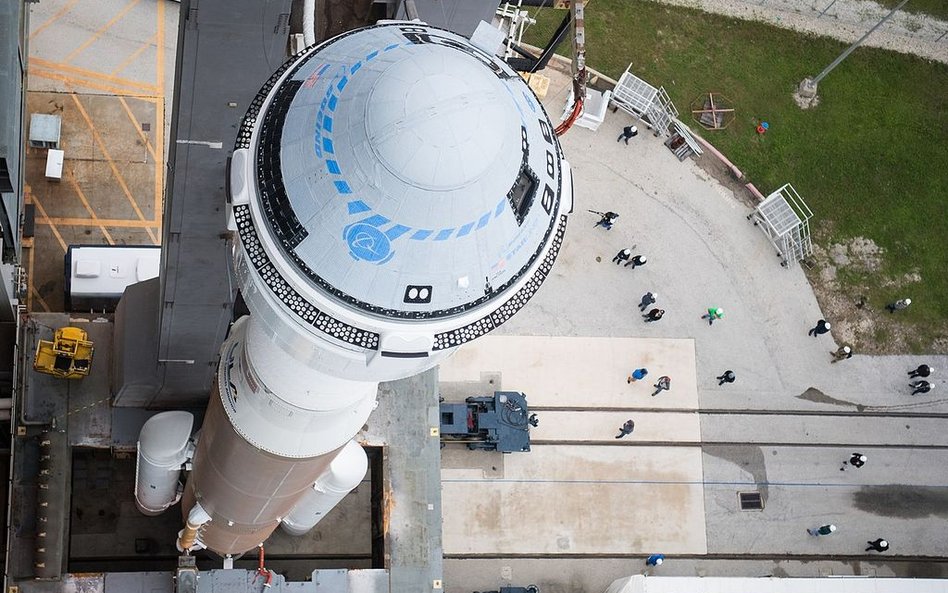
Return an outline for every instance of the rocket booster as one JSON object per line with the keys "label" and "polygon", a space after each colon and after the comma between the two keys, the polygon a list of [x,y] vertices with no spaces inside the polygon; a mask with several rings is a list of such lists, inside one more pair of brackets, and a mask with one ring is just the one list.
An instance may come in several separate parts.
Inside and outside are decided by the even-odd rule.
{"label": "rocket booster", "polygon": [[375,408],[378,384],[431,369],[461,345],[495,329],[525,305],[549,273],[558,252],[572,204],[572,179],[547,115],[527,84],[503,62],[456,34],[420,23],[390,22],[344,34],[292,57],[271,77],[256,96],[240,127],[230,169],[230,228],[234,231],[233,260],[240,289],[251,314],[235,322],[222,348],[219,370],[183,497],[184,544],[206,547],[220,554],[239,554],[259,545],[285,518],[299,534],[304,499],[322,514],[364,475],[364,461],[350,444]]}

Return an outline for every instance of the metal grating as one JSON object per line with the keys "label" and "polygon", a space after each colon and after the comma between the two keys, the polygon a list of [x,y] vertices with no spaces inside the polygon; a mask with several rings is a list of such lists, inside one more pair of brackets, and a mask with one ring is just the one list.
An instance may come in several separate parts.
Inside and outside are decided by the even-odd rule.
{"label": "metal grating", "polygon": [[812,253],[812,244],[807,221],[814,215],[802,198],[790,184],[786,184],[762,201],[748,219],[754,218],[754,224],[760,228],[770,240],[783,260],[782,265],[788,267],[794,263],[803,260]]}
{"label": "metal grating", "polygon": [[763,503],[761,493],[756,491],[754,492],[744,492],[738,493],[739,497],[740,505],[741,510],[745,511],[752,510],[763,510]]}
{"label": "metal grating", "polygon": [[655,87],[631,73],[631,63],[628,69],[623,73],[615,87],[610,102],[630,114],[641,118],[650,123],[653,128],[664,135],[668,135],[671,123],[680,115],[663,87]]}

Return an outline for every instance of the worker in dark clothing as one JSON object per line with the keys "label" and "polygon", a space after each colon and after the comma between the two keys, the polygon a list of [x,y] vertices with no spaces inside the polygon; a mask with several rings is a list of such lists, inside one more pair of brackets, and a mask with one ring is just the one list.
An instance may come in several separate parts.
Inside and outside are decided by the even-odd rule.
{"label": "worker in dark clothing", "polygon": [[611,230],[615,220],[620,216],[616,213],[609,211],[610,212],[601,213],[601,219],[593,226],[601,226],[607,230]]}
{"label": "worker in dark clothing", "polygon": [[624,267],[627,267],[631,265],[633,269],[638,266],[644,266],[647,262],[646,258],[641,255],[635,255],[630,261],[626,263]]}
{"label": "worker in dark clothing", "polygon": [[648,292],[642,296],[641,300],[639,305],[640,311],[644,311],[649,305],[654,304],[657,300],[657,293]]}
{"label": "worker in dark clothing", "polygon": [[625,261],[630,259],[632,251],[627,248],[620,251],[616,254],[612,260],[612,262],[618,265]]}
{"label": "worker in dark clothing", "polygon": [[634,422],[632,419],[628,419],[619,430],[619,434],[614,438],[618,439],[622,438],[627,435],[632,433],[634,429]]}
{"label": "worker in dark clothing", "polygon": [[617,142],[624,140],[626,145],[628,145],[628,140],[638,135],[638,131],[636,126],[627,126],[623,128],[623,132],[617,137]]}
{"label": "worker in dark clothing", "polygon": [[889,548],[889,544],[884,538],[879,538],[874,541],[867,541],[869,547],[867,547],[865,551],[869,551],[873,550],[881,553],[887,551]]}
{"label": "worker in dark clothing", "polygon": [[910,382],[910,387],[915,390],[910,395],[916,395],[920,393],[928,393],[935,386],[927,381],[921,380],[921,381]]}
{"label": "worker in dark clothing", "polygon": [[856,452],[854,452],[851,457],[848,461],[844,461],[840,471],[845,471],[847,464],[855,468],[860,468],[865,464],[868,459],[866,455]]}
{"label": "worker in dark clothing", "polygon": [[915,369],[908,372],[909,378],[927,378],[935,370],[927,364],[922,364]]}
{"label": "worker in dark clothing", "polygon": [[831,328],[831,324],[824,319],[820,319],[815,327],[808,331],[808,335],[815,337],[818,337],[819,335],[827,333]]}
{"label": "worker in dark clothing", "polygon": [[731,370],[726,370],[723,374],[717,377],[719,381],[719,387],[725,383],[733,383],[736,379],[735,373]]}
{"label": "worker in dark clothing", "polygon": [[664,314],[664,309],[652,308],[648,313],[642,316],[646,322],[652,322],[660,320]]}
{"label": "worker in dark clothing", "polygon": [[661,391],[666,390],[670,390],[670,384],[671,380],[669,376],[661,376],[658,381],[654,386],[657,389],[650,395],[654,396],[658,395]]}

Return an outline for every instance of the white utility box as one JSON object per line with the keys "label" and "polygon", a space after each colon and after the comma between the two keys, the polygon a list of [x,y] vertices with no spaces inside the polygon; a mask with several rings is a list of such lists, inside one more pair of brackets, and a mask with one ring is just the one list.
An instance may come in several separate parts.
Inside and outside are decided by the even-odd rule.
{"label": "white utility box", "polygon": [[64,158],[64,151],[55,149],[49,149],[48,151],[46,165],[45,176],[47,180],[56,181],[60,181],[62,177]]}

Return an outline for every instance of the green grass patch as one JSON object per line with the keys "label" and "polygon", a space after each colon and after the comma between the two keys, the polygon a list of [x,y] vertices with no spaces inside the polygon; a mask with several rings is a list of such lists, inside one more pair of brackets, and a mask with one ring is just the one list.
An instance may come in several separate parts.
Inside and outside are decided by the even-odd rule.
{"label": "green grass patch", "polygon": [[[948,65],[874,48],[859,48],[821,82],[819,107],[805,111],[796,106],[791,94],[803,77],[816,75],[847,46],[837,41],[683,8],[630,0],[595,0],[586,11],[587,64],[617,79],[631,61],[635,75],[665,88],[687,123],[698,129],[689,116],[691,102],[710,90],[727,96],[737,111],[736,121],[724,132],[700,132],[727,155],[766,194],[789,181],[814,210],[813,235],[822,246],[866,236],[885,250],[884,263],[869,301],[880,302],[909,295],[914,301],[903,320],[929,335],[929,343],[946,338],[948,307]],[[542,46],[564,13],[546,8],[537,14],[538,24],[529,30],[528,42]],[[770,130],[762,139],[754,132],[758,119],[770,122]],[[916,271],[922,282],[901,286],[899,278]],[[565,41],[560,52],[571,51]]]}

